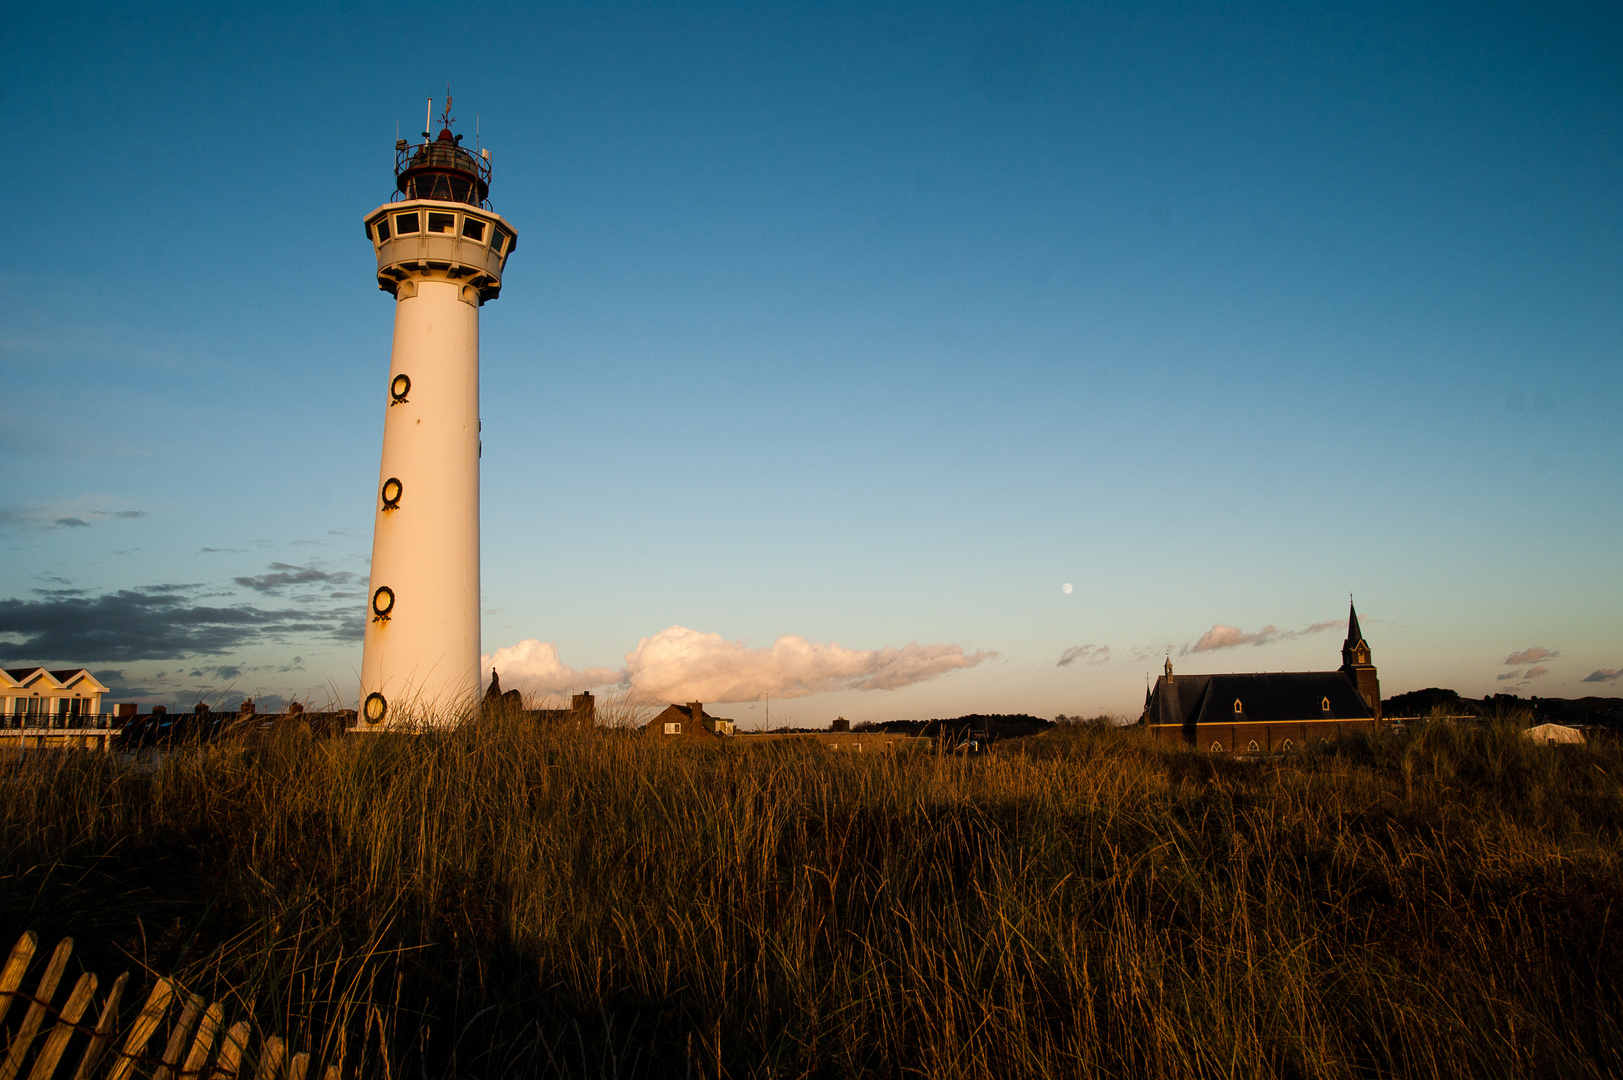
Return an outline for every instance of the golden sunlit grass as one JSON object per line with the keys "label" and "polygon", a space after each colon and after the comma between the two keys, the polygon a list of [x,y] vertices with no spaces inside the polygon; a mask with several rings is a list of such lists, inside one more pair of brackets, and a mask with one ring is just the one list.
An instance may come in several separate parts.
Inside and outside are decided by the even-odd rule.
{"label": "golden sunlit grass", "polygon": [[87,967],[122,971],[124,953],[254,1014],[262,1024],[363,1075],[1110,1077],[1607,1076],[1623,1062],[1617,898],[1623,897],[1623,748],[1531,746],[1512,725],[1426,725],[1414,735],[1253,762],[1157,748],[1132,731],[1062,728],[982,758],[835,753],[786,741],[669,747],[628,733],[540,730],[515,718],[489,720],[437,735],[315,740],[293,729],[247,746],[179,751],[147,773],[89,754],[36,755],[4,767],[0,924],[76,936]]}

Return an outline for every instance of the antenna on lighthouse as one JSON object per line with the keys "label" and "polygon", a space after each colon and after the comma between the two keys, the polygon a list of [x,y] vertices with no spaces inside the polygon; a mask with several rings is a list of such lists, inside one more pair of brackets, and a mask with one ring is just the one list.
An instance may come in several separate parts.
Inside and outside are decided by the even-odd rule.
{"label": "antenna on lighthouse", "polygon": [[427,105],[425,111],[425,120],[423,136],[426,140],[431,140],[433,137],[429,129],[431,125],[433,100],[431,96],[427,101]]}

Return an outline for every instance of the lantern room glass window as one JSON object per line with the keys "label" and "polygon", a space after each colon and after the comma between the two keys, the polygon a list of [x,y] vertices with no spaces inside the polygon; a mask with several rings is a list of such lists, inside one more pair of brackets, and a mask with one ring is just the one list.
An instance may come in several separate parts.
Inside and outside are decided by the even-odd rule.
{"label": "lantern room glass window", "polygon": [[469,216],[464,218],[462,233],[464,237],[474,241],[483,242],[486,223],[479,219]]}
{"label": "lantern room glass window", "polygon": [[502,254],[509,239],[509,235],[501,227],[497,226],[493,228],[493,233],[491,243],[491,249],[498,254]]}
{"label": "lantern room glass window", "polygon": [[450,213],[432,212],[428,212],[428,231],[432,233],[454,233],[456,216]]}
{"label": "lantern room glass window", "polygon": [[382,243],[388,240],[391,234],[389,224],[387,217],[380,217],[375,224],[376,236],[377,242]]}
{"label": "lantern room glass window", "polygon": [[414,212],[395,215],[395,230],[397,234],[415,233],[419,231],[420,223],[419,215]]}

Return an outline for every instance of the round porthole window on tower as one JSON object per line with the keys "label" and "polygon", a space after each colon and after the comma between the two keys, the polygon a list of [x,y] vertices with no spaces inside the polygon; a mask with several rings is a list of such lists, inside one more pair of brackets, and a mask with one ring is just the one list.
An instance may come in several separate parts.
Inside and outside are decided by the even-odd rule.
{"label": "round porthole window on tower", "polygon": [[390,384],[391,405],[406,403],[411,386],[411,379],[405,374],[396,375]]}
{"label": "round porthole window on tower", "polygon": [[374,593],[372,599],[373,621],[387,621],[395,601],[395,596],[391,588],[381,585]]}
{"label": "round porthole window on tower", "polygon": [[376,724],[382,721],[387,711],[387,701],[380,693],[372,692],[366,698],[363,707],[363,716],[369,724]]}
{"label": "round porthole window on tower", "polygon": [[381,491],[383,509],[388,510],[398,509],[400,500],[403,493],[403,486],[397,478],[392,477],[384,482]]}

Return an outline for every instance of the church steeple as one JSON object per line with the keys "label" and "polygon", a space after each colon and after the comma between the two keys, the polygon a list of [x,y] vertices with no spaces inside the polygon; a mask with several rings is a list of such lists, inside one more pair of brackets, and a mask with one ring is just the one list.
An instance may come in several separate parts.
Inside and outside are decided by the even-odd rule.
{"label": "church steeple", "polygon": [[1342,649],[1343,663],[1340,670],[1346,674],[1377,718],[1381,716],[1381,699],[1376,668],[1371,662],[1371,652],[1368,644],[1362,634],[1355,607],[1350,598],[1349,603],[1349,619],[1347,636]]}
{"label": "church steeple", "polygon": [[1370,664],[1370,652],[1369,647],[1362,634],[1354,604],[1349,600],[1349,620],[1347,636],[1343,646],[1343,667]]}

